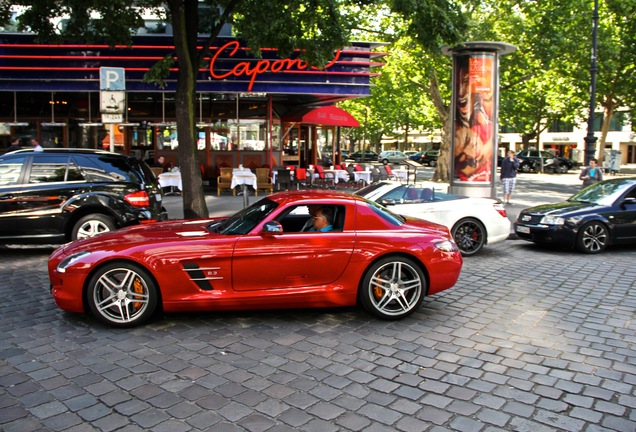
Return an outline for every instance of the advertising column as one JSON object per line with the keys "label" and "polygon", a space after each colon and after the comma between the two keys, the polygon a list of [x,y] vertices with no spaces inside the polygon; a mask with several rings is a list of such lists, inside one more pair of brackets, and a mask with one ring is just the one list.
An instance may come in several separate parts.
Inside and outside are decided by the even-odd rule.
{"label": "advertising column", "polygon": [[499,55],[513,53],[517,48],[508,44],[493,42],[467,42],[451,49],[444,47],[443,52],[453,58],[453,82],[451,139],[450,176],[451,193],[480,197],[496,197],[496,179],[498,135]]}

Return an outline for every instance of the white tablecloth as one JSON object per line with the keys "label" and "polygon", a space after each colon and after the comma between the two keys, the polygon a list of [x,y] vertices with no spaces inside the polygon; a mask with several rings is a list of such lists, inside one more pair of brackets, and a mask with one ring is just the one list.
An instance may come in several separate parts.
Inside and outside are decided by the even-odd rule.
{"label": "white tablecloth", "polygon": [[345,170],[341,170],[333,169],[335,170],[328,169],[324,169],[325,174],[330,173],[333,175],[334,179],[334,183],[337,183],[342,180],[342,181],[347,182],[349,179],[349,175],[347,171]]}
{"label": "white tablecloth", "polygon": [[354,171],[354,176],[356,181],[364,180],[367,184],[371,182],[371,174],[373,174],[369,171]]}
{"label": "white tablecloth", "polygon": [[159,175],[158,178],[159,183],[162,188],[171,187],[175,187],[182,191],[182,180],[180,172],[174,173],[166,172]]}
{"label": "white tablecloth", "polygon": [[408,181],[408,177],[409,171],[406,169],[393,169],[392,172],[404,181]]}
{"label": "white tablecloth", "polygon": [[247,185],[252,186],[255,190],[257,187],[257,179],[256,175],[252,173],[249,169],[236,169],[232,171],[231,189],[239,185]]}

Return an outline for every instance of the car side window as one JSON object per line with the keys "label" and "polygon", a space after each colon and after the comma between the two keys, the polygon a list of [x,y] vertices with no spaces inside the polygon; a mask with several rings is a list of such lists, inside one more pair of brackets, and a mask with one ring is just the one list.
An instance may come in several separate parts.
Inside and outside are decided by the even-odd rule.
{"label": "car side window", "polygon": [[32,163],[28,181],[29,184],[72,181],[83,180],[81,174],[75,165],[70,160],[69,155],[44,155],[41,157],[35,157]]}
{"label": "car side window", "polygon": [[26,157],[14,157],[8,160],[0,162],[0,186],[16,184],[18,183]]}

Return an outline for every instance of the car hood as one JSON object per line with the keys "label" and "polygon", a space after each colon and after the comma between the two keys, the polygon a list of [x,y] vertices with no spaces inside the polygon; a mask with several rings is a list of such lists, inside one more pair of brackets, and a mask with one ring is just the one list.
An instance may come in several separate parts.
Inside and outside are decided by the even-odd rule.
{"label": "car hood", "polygon": [[568,216],[579,212],[583,210],[587,210],[598,206],[597,204],[591,203],[571,201],[562,202],[551,204],[545,204],[525,209],[520,213],[525,214],[531,213],[531,214]]}
{"label": "car hood", "polygon": [[183,220],[161,222],[150,224],[138,225],[104,233],[94,237],[75,241],[67,244],[63,247],[66,252],[73,250],[108,250],[121,247],[123,245],[133,246],[137,244],[145,244],[161,242],[185,241],[191,238],[212,237],[225,237],[206,229],[212,222],[225,220],[225,218],[207,218],[205,219]]}

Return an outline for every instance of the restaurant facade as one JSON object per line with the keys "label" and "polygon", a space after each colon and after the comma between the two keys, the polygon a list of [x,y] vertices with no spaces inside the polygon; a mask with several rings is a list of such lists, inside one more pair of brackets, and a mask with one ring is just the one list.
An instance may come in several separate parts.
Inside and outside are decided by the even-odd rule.
{"label": "restaurant facade", "polygon": [[[112,149],[122,153],[131,153],[149,161],[163,155],[167,162],[178,166],[179,133],[176,126],[175,95],[177,71],[173,69],[162,87],[144,81],[144,76],[153,64],[174,52],[170,35],[134,35],[132,46],[111,47],[98,44],[37,44],[34,34],[0,33],[0,149],[6,149],[10,136],[19,136],[24,146],[32,136],[45,147]],[[289,165],[305,166],[321,163],[323,150],[329,148],[333,163],[339,162],[339,150],[350,127],[359,127],[359,122],[347,112],[334,105],[338,102],[370,95],[371,78],[377,74],[380,44],[357,42],[335,52],[332,60],[322,69],[311,67],[296,54],[288,58],[278,58],[276,49],[263,49],[261,58],[254,57],[244,43],[232,38],[219,38],[197,76],[196,91],[197,148],[204,178],[212,179],[220,167],[241,165],[252,168],[264,166]],[[100,73],[106,68],[121,70],[125,73],[125,108],[120,120],[112,125],[103,122],[102,113],[108,104],[100,88]]]}

